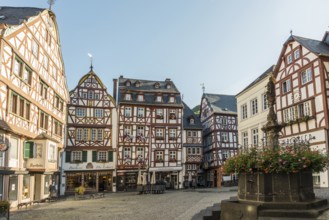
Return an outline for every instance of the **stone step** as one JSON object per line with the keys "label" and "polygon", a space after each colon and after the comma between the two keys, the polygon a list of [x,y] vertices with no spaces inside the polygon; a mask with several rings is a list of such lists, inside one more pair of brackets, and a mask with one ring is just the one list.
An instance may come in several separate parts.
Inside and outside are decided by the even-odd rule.
{"label": "stone step", "polygon": [[315,219],[324,211],[329,209],[329,205],[328,204],[317,208],[311,209],[271,209],[259,210],[258,215],[259,213],[259,217],[267,217],[286,218],[296,218],[294,219],[302,218],[303,220],[306,218]]}

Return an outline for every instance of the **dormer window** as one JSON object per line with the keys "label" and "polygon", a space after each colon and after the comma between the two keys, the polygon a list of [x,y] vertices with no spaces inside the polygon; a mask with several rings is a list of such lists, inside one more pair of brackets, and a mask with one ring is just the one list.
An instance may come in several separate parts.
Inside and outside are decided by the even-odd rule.
{"label": "dormer window", "polygon": [[137,101],[141,102],[144,101],[144,96],[142,95],[138,95],[137,97]]}
{"label": "dormer window", "polygon": [[191,125],[195,124],[195,122],[194,118],[190,118],[190,123]]}
{"label": "dormer window", "polygon": [[136,81],[135,84],[136,87],[140,87],[140,82],[138,81]]}
{"label": "dormer window", "polygon": [[168,83],[166,86],[167,89],[170,89],[171,88],[171,84]]}
{"label": "dormer window", "polygon": [[175,101],[175,97],[171,96],[169,99],[169,103],[174,103]]}
{"label": "dormer window", "polygon": [[156,102],[162,102],[162,95],[161,97],[160,95],[156,97]]}
{"label": "dormer window", "polygon": [[131,101],[131,94],[125,94],[125,100],[127,101]]}
{"label": "dormer window", "polygon": [[159,83],[155,83],[154,86],[154,87],[158,89],[159,87],[160,89],[160,84]]}
{"label": "dormer window", "polygon": [[125,86],[131,86],[131,83],[128,79],[125,83]]}

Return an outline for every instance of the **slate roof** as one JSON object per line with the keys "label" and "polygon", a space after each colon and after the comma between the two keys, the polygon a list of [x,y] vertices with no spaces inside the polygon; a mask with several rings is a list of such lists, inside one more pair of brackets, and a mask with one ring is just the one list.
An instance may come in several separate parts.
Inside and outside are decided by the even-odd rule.
{"label": "slate roof", "polygon": [[0,24],[16,25],[20,25],[24,20],[26,20],[30,17],[32,17],[37,15],[43,11],[46,10],[41,8],[25,7],[4,7],[0,6]]}
{"label": "slate roof", "polygon": [[289,41],[294,40],[298,42],[303,46],[312,52],[318,55],[327,56],[329,56],[329,45],[324,41],[320,41],[306,38],[292,35],[288,39],[285,43],[285,46],[288,42],[289,44]]}
{"label": "slate roof", "polygon": [[237,104],[236,99],[234,95],[230,95],[214,94],[205,93],[204,95],[203,93],[203,98],[206,98],[210,106],[214,112],[214,113],[231,114],[237,114]]}
{"label": "slate roof", "polygon": [[[184,107],[183,112],[183,129],[202,129],[202,124],[200,118],[196,115],[194,113],[184,101],[183,103]],[[190,124],[190,120],[191,116],[194,120],[194,124]]]}
{"label": "slate roof", "polygon": [[[144,80],[138,79],[124,78],[121,76],[118,81],[119,81],[118,96],[118,103],[130,103],[142,105],[167,105],[179,107],[183,107],[181,98],[180,93],[173,82],[169,78],[164,81],[158,81]],[[130,101],[124,100],[124,95],[129,92],[132,96],[132,100]],[[144,94],[144,102],[137,101],[138,94]],[[163,99],[163,103],[156,102],[156,95],[161,95]],[[169,103],[169,99],[171,96],[175,96],[175,103]],[[159,84],[159,88],[155,88],[155,84]],[[137,88],[136,83],[140,83]],[[170,88],[167,88],[168,83],[170,86]],[[127,82],[130,82],[130,85],[127,85]]]}
{"label": "slate roof", "polygon": [[235,96],[237,96],[245,91],[250,88],[258,82],[265,78],[271,73],[274,71],[275,67],[275,65],[273,65],[269,68],[256,79],[246,87],[240,92]]}

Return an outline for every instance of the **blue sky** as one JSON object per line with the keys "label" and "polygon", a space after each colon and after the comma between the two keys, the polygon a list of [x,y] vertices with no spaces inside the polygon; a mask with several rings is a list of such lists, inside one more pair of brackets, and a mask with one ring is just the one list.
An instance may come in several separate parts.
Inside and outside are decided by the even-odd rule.
{"label": "blue sky", "polygon": [[[325,32],[329,30],[329,0],[277,0],[273,1],[255,0],[233,0],[229,1],[219,0],[69,0],[57,0],[52,8],[56,15],[60,33],[61,43],[69,89],[73,89],[81,77],[89,71],[90,62],[87,53],[93,54],[94,70],[104,83],[111,94],[113,89],[113,79],[123,75],[123,77],[153,80],[164,80],[170,77],[184,96],[184,101],[192,108],[200,103],[202,92],[201,83],[205,83],[205,92],[210,93],[235,95],[272,65],[276,63],[284,42],[289,37],[291,29],[294,35],[321,40]],[[47,0],[1,0],[2,6],[23,6],[48,8]]]}

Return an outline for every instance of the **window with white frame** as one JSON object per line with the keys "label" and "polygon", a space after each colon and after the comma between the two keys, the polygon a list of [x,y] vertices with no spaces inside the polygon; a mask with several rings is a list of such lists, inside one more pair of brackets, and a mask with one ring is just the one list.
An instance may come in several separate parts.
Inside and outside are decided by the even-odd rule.
{"label": "window with white frame", "polygon": [[102,109],[96,109],[94,110],[95,112],[94,111],[95,117],[99,118],[103,118],[104,114],[104,110]]}
{"label": "window with white frame", "polygon": [[297,48],[294,52],[294,59],[296,60],[300,58],[300,50],[298,49]]}
{"label": "window with white frame", "polygon": [[131,94],[125,94],[125,99],[126,101],[130,101],[131,99]]}
{"label": "window with white frame", "polygon": [[142,102],[144,101],[144,96],[140,94],[137,96],[137,101]]}
{"label": "window with white frame", "polygon": [[144,157],[144,148],[142,147],[137,147],[137,157],[139,158]]}
{"label": "window with white frame", "polygon": [[137,117],[142,118],[145,116],[145,108],[139,107],[137,109]]}
{"label": "window with white frame", "polygon": [[255,99],[251,100],[251,114],[254,115],[258,113],[258,101],[256,97]]}
{"label": "window with white frame", "polygon": [[247,104],[244,104],[241,106],[242,120],[247,118]]}
{"label": "window with white frame", "polygon": [[163,160],[163,151],[156,151],[156,160],[159,161]]}
{"label": "window with white frame", "polygon": [[82,161],[82,151],[71,151],[71,160],[72,162],[77,161]]}
{"label": "window with white frame", "polygon": [[299,118],[301,118],[307,116],[312,116],[312,103],[309,99],[309,101],[304,102],[294,106],[287,108],[283,110],[283,118],[284,122],[294,121]]}
{"label": "window with white frame", "polygon": [[95,100],[99,100],[100,98],[100,94],[99,93],[95,93],[94,96]]}
{"label": "window with white frame", "polygon": [[101,129],[97,129],[97,141],[102,141],[103,139],[103,130]]}
{"label": "window with white frame", "polygon": [[56,160],[55,156],[56,156],[55,154],[56,150],[56,146],[54,144],[50,144],[48,148],[48,161],[53,162]]}
{"label": "window with white frame", "polygon": [[310,68],[306,69],[305,71],[301,72],[301,77],[302,85],[303,85],[311,81],[312,81],[312,69]]}
{"label": "window with white frame", "polygon": [[85,117],[86,115],[86,110],[87,109],[78,107],[77,109],[76,107],[76,116],[79,117]]}
{"label": "window with white frame", "polygon": [[81,128],[77,128],[76,133],[76,140],[78,141],[83,140],[83,129]]}
{"label": "window with white frame", "polygon": [[41,80],[40,81],[40,89],[39,93],[40,95],[43,99],[47,99],[48,87],[48,85]]}
{"label": "window with white frame", "polygon": [[165,129],[162,128],[156,128],[156,138],[159,139],[163,139],[163,134],[164,136],[163,131]]}
{"label": "window with white frame", "polygon": [[262,96],[263,106],[263,110],[269,109],[268,108],[268,102],[267,95],[265,92]]}
{"label": "window with white frame", "polygon": [[98,151],[97,153],[97,157],[98,161],[107,161],[107,152],[105,151]]}
{"label": "window with white frame", "polygon": [[163,109],[156,109],[156,118],[159,119],[163,119]]}
{"label": "window with white frame", "polygon": [[228,142],[228,133],[226,132],[221,132],[221,141],[224,142]]}
{"label": "window with white frame", "polygon": [[282,83],[282,92],[283,94],[287,93],[291,91],[291,84],[290,79],[287,80]]}
{"label": "window with white frame", "polygon": [[128,125],[124,126],[124,135],[126,135],[131,136],[132,134],[132,126]]}
{"label": "window with white frame", "polygon": [[87,141],[89,137],[88,138],[89,130],[88,128],[84,128],[83,131],[83,140],[86,141]]}
{"label": "window with white frame", "polygon": [[229,154],[230,156],[229,151],[225,150],[223,150],[222,153],[222,159],[224,160],[228,158],[229,158]]}
{"label": "window with white frame", "polygon": [[162,102],[162,96],[158,95],[156,98],[156,102]]}
{"label": "window with white frame", "polygon": [[131,157],[131,148],[129,147],[124,147],[124,156],[123,154],[124,158],[125,159],[130,159]]}
{"label": "window with white frame", "polygon": [[94,91],[90,90],[88,92],[88,99],[94,99]]}
{"label": "window with white frame", "polygon": [[36,57],[38,57],[39,47],[37,43],[33,40],[32,43],[32,54]]}
{"label": "window with white frame", "polygon": [[242,132],[242,138],[243,146],[246,147],[248,146],[248,132]]}
{"label": "window with white frame", "polygon": [[176,136],[177,130],[175,129],[169,129],[169,139],[172,140],[176,139],[176,138],[177,134]]}
{"label": "window with white frame", "polygon": [[175,101],[175,97],[171,96],[169,99],[169,103],[174,103]]}
{"label": "window with white frame", "polygon": [[132,117],[132,108],[130,107],[125,107],[124,116],[127,117]]}
{"label": "window with white frame", "polygon": [[144,126],[137,126],[137,136],[144,136]]}
{"label": "window with white frame", "polygon": [[177,152],[175,151],[169,151],[169,159],[172,160],[176,160],[177,158]]}
{"label": "window with white frame", "polygon": [[96,141],[97,139],[97,129],[93,128],[92,130],[91,128],[91,141]]}
{"label": "window with white frame", "polygon": [[251,130],[252,134],[252,137],[253,145],[256,146],[258,145],[258,138],[259,140],[258,133],[258,129],[256,128],[257,129],[253,129]]}
{"label": "window with white frame", "polygon": [[169,112],[169,118],[172,119],[176,119],[176,110],[174,109],[170,109]]}
{"label": "window with white frame", "polygon": [[30,120],[30,111],[31,103],[21,96],[12,91],[11,90],[10,103],[10,112],[18,116],[27,120]]}
{"label": "window with white frame", "polygon": [[39,120],[39,127],[43,129],[48,130],[49,116],[49,115],[42,111],[40,111]]}

